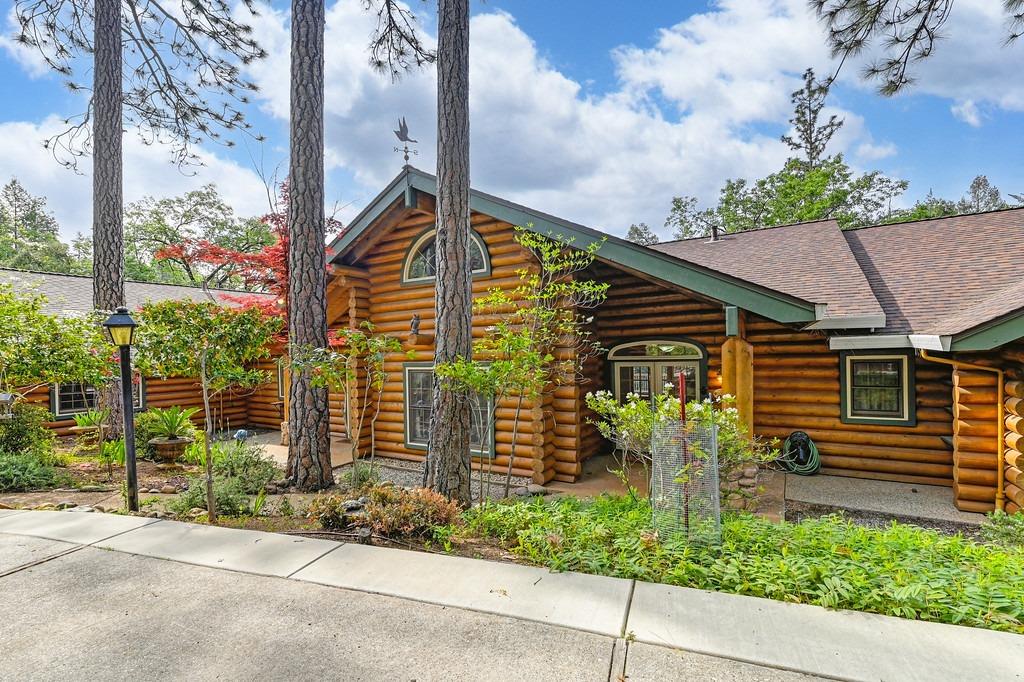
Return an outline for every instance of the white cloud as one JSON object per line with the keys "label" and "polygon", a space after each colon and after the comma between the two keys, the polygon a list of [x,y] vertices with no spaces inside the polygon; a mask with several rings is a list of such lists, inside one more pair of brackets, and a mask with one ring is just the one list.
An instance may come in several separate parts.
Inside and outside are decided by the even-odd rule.
{"label": "white cloud", "polygon": [[6,24],[0,31],[0,48],[19,64],[26,73],[32,77],[39,77],[52,71],[38,50],[18,42],[14,37],[21,33],[20,23],[18,22],[16,9],[12,5],[6,16]]}
{"label": "white cloud", "polygon": [[[44,140],[65,128],[60,118],[51,116],[39,122],[12,121],[0,123],[0,139],[4,140],[4,152],[0,156],[0,181],[5,182],[14,175],[32,194],[47,197],[48,205],[59,221],[63,235],[68,238],[79,232],[90,234],[92,210],[91,159],[83,159],[77,174],[61,166],[43,146]],[[216,183],[224,199],[242,215],[255,215],[267,212],[267,203],[262,183],[254,172],[206,151],[199,151],[205,165],[192,169],[193,175],[185,175],[168,162],[167,150],[159,146],[143,144],[137,135],[129,134],[124,137],[124,195],[127,203],[148,195],[163,196],[176,195],[210,182]]]}
{"label": "white cloud", "polygon": [[880,143],[875,143],[867,141],[858,145],[855,150],[855,155],[859,160],[867,162],[880,160],[891,157],[897,154],[897,148],[895,144],[890,142]]}
{"label": "white cloud", "polygon": [[952,114],[956,118],[973,127],[980,127],[982,124],[982,116],[977,104],[974,100],[969,99],[955,102],[950,108]]}

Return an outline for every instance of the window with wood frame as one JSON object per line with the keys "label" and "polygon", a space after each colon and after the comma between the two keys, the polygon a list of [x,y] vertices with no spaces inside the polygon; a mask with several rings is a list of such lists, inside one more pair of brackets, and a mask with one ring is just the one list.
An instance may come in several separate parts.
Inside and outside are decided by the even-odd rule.
{"label": "window with wood frame", "polygon": [[914,385],[914,358],[910,352],[889,353],[879,352],[846,352],[841,355],[841,420],[845,423],[904,425],[912,426],[916,423]]}
{"label": "window with wood frame", "polygon": [[[417,237],[407,255],[403,266],[401,282],[406,283],[424,283],[433,281],[436,276],[436,264],[437,260],[436,245],[436,230],[432,229]],[[471,271],[472,275],[481,275],[490,273],[489,259],[485,244],[479,235],[470,231],[469,252]]]}
{"label": "window with wood frame", "polygon": [[[432,407],[434,366],[426,365],[406,365],[404,374],[405,445],[413,449],[422,449],[427,448]],[[473,454],[485,457],[493,456],[493,426],[490,419],[492,401],[474,394],[470,398],[471,417],[470,440],[470,449]]]}
{"label": "window with wood frame", "polygon": [[[76,382],[54,384],[51,393],[51,408],[56,418],[67,417],[97,409],[98,392],[94,387]],[[132,385],[133,399],[133,407],[136,412],[145,408],[145,389],[144,378],[138,376]]]}

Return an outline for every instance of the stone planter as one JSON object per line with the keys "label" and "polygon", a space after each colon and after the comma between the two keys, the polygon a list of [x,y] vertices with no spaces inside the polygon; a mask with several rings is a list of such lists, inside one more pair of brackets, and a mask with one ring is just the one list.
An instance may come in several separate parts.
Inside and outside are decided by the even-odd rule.
{"label": "stone planter", "polygon": [[194,438],[184,437],[177,437],[171,438],[159,437],[148,440],[148,443],[153,449],[157,459],[167,462],[172,462],[182,455],[189,444],[193,442]]}
{"label": "stone planter", "polygon": [[90,434],[95,433],[99,430],[99,426],[80,426],[76,425],[68,428],[68,431],[73,434],[78,435]]}

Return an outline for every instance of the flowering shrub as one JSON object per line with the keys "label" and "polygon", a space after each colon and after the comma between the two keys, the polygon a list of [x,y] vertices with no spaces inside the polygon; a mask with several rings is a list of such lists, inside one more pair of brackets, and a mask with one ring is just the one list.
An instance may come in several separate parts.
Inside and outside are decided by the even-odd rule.
{"label": "flowering shrub", "polygon": [[[630,464],[638,461],[646,467],[651,459],[652,435],[657,425],[680,417],[680,400],[668,393],[656,395],[652,401],[631,393],[627,394],[625,402],[620,404],[608,390],[586,395],[586,405],[599,416],[600,420],[592,421],[604,437],[615,443],[617,450],[622,453],[622,473],[627,475]],[[736,407],[734,397],[725,395],[719,398],[708,398],[687,403],[686,410],[687,420],[707,425],[714,424],[718,427],[718,463],[720,476],[724,477],[737,468],[749,463],[773,461],[779,455],[775,441],[769,442],[749,435]]]}

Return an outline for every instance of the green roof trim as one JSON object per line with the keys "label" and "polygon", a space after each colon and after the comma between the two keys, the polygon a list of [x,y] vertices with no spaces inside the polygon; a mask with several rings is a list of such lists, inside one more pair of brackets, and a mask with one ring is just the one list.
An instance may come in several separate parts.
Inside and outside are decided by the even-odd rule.
{"label": "green roof trim", "polygon": [[950,351],[979,351],[990,350],[1019,339],[1024,338],[1024,311],[1020,311],[1010,316],[1002,319],[953,336],[950,345]]}
{"label": "green roof trim", "polygon": [[[813,303],[736,278],[647,248],[605,233],[509,202],[495,196],[471,190],[470,204],[472,210],[517,226],[526,227],[537,233],[572,239],[581,247],[605,240],[598,253],[599,259],[621,267],[651,276],[663,281],[782,323],[812,322],[816,320],[816,311]],[[407,203],[410,189],[436,196],[436,178],[407,165],[400,174],[353,220],[345,231],[331,245],[334,261],[340,262],[348,249],[358,238],[387,208],[405,194]]]}

